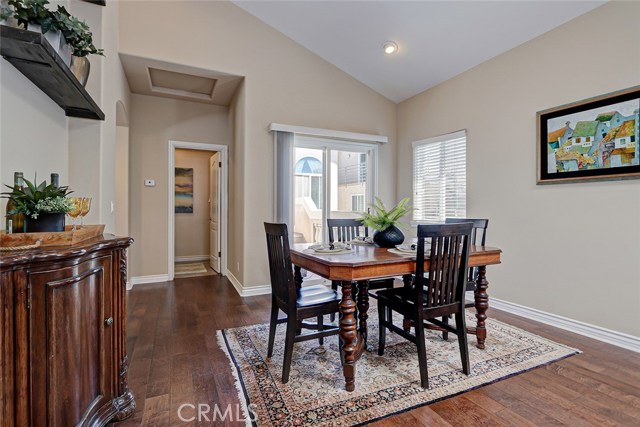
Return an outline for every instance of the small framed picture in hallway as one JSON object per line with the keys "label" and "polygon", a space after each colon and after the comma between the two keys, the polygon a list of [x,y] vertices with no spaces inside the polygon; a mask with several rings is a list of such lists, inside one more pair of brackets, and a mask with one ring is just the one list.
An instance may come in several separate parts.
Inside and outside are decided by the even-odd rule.
{"label": "small framed picture in hallway", "polygon": [[193,168],[181,168],[175,167],[175,213],[193,213]]}

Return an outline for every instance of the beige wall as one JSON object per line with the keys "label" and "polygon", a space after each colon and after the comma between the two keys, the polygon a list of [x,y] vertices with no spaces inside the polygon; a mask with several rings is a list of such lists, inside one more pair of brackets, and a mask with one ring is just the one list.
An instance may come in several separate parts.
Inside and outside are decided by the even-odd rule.
{"label": "beige wall", "polygon": [[233,141],[229,150],[229,193],[228,198],[229,214],[228,219],[229,225],[228,238],[228,272],[242,282],[243,274],[241,268],[243,264],[244,232],[244,201],[242,196],[244,185],[244,169],[241,160],[245,155],[246,139],[246,90],[243,82],[237,91],[230,107],[230,124],[233,131]]}
{"label": "beige wall", "polygon": [[[0,58],[0,183],[12,185],[14,171],[22,171],[31,182],[36,172],[38,173],[38,181],[49,178],[51,171],[60,173],[61,184],[68,183],[68,143],[67,120],[63,110],[8,62]],[[6,199],[0,199],[1,229],[5,228],[5,214]]]}
{"label": "beige wall", "polygon": [[[231,3],[219,2],[168,1],[153,3],[153,14],[149,14],[149,2],[126,2],[121,4],[120,46],[123,53],[142,56],[245,76],[243,95],[235,104],[245,107],[235,118],[245,121],[237,126],[232,164],[236,171],[230,170],[233,189],[230,216],[232,220],[230,235],[230,270],[246,287],[269,284],[269,280],[265,245],[256,244],[256,237],[264,234],[263,221],[273,221],[273,140],[267,129],[270,122],[388,135],[392,142],[381,147],[380,156],[390,166],[381,168],[379,193],[386,202],[395,200],[395,104],[388,100]],[[167,268],[148,270],[145,264],[144,269],[151,274],[165,274]],[[155,242],[152,247],[157,248],[159,243]],[[166,23],[158,27],[157,22]]]}
{"label": "beige wall", "polygon": [[[119,2],[112,2],[101,8],[85,2],[74,0],[54,3],[67,6],[71,13],[86,21],[93,32],[95,44],[105,50],[106,59],[94,55],[90,57],[91,67],[87,90],[106,115],[105,122],[65,117],[63,110],[5,60],[0,60],[0,175],[3,183],[12,181],[13,171],[20,170],[31,180],[37,171],[40,179],[48,178],[51,172],[60,172],[62,184],[68,184],[78,195],[93,196],[92,209],[87,218],[88,223],[104,223],[108,232],[114,232],[114,218],[111,207],[115,192],[115,104],[119,100],[128,105],[128,88],[117,53],[118,47],[118,12]],[[5,203],[4,199],[0,204],[3,214]]]}
{"label": "beige wall", "polygon": [[[412,164],[411,142],[465,128],[468,132],[468,163],[467,192],[469,217],[490,217],[489,243],[504,249],[503,264],[489,269],[489,293],[497,298],[619,331],[640,337],[640,180],[536,186],[536,115],[537,111],[640,84],[640,2],[612,2],[400,104],[398,108],[399,165]],[[410,196],[412,183],[411,168],[399,168],[398,197]],[[590,58],[581,66],[574,66],[572,58]]]}
{"label": "beige wall", "polygon": [[209,197],[210,193],[209,182],[209,161],[214,152],[183,149],[175,149],[175,166],[183,168],[193,168],[193,213],[175,213],[175,257],[188,256],[209,256],[210,252],[209,225]]}
{"label": "beige wall", "polygon": [[116,172],[115,179],[115,234],[121,236],[129,236],[129,141],[129,128],[126,126],[116,126],[115,157]]}
{"label": "beige wall", "polygon": [[[130,252],[130,271],[132,276],[167,274],[168,268],[168,140],[228,145],[231,138],[229,126],[228,108],[210,105],[142,95],[133,94],[131,98],[130,117],[130,231],[136,242]],[[155,179],[156,187],[144,187],[144,179]]]}

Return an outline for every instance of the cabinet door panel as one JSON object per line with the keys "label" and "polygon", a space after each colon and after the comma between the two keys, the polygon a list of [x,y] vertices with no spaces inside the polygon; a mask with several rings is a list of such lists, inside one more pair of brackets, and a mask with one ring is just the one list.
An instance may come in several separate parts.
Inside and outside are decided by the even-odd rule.
{"label": "cabinet door panel", "polygon": [[53,427],[63,427],[84,424],[108,399],[111,394],[110,367],[109,363],[112,341],[109,334],[111,329],[104,321],[111,315],[109,306],[105,312],[104,300],[111,274],[110,257],[102,257],[51,272],[36,272],[31,275],[31,314],[33,343],[40,342],[44,345],[32,347],[32,362],[37,366],[46,366],[46,375],[43,369],[35,369],[32,383],[34,407],[42,409],[35,412],[33,425],[45,425]]}

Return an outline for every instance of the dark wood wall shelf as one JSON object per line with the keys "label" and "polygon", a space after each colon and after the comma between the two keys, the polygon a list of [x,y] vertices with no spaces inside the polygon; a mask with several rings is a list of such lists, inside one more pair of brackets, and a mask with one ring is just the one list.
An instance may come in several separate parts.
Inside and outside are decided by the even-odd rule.
{"label": "dark wood wall shelf", "polygon": [[0,26],[0,54],[61,107],[63,108],[67,116],[99,120],[104,120],[105,115],[48,42],[42,34],[6,26]]}

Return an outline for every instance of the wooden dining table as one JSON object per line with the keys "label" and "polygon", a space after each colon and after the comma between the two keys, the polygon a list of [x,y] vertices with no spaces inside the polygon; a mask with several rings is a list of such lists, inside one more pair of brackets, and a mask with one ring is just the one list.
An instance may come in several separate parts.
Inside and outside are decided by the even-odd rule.
{"label": "wooden dining table", "polygon": [[[368,286],[371,279],[402,276],[405,286],[411,286],[412,276],[415,270],[415,256],[394,253],[385,248],[368,245],[352,245],[352,251],[348,253],[332,254],[319,254],[309,249],[310,244],[294,244],[291,249],[291,259],[294,266],[296,286],[302,286],[303,279],[301,269],[305,269],[331,281],[339,281],[342,292],[340,304],[339,334],[342,344],[343,360],[343,371],[347,391],[355,391],[356,363],[366,349],[367,337],[367,324],[369,304]],[[471,246],[469,258],[469,266],[478,268],[476,287],[474,295],[477,323],[475,327],[468,328],[468,332],[477,335],[477,348],[484,349],[487,335],[485,324],[489,305],[489,298],[487,292],[486,266],[500,263],[502,251],[497,248],[482,246]],[[430,260],[425,259],[425,272],[429,269]]]}

